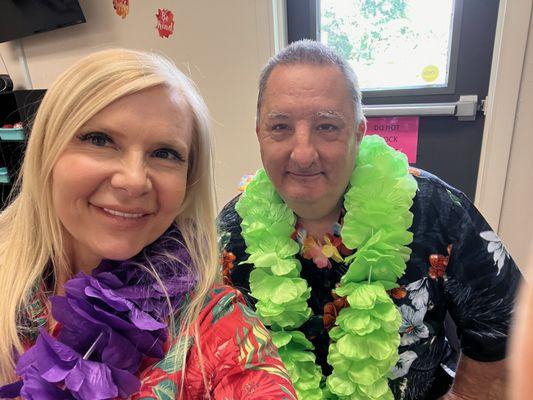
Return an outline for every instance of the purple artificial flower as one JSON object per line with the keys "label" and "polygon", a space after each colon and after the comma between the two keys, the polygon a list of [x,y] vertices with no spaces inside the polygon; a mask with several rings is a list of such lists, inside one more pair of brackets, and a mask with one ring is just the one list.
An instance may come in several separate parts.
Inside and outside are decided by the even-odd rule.
{"label": "purple artificial flower", "polygon": [[23,381],[16,381],[16,382],[9,384],[0,387],[0,398],[2,399],[6,398],[9,399],[17,397],[20,393],[23,385]]}
{"label": "purple artificial flower", "polygon": [[163,346],[168,336],[167,325],[170,313],[178,309],[186,294],[194,288],[197,278],[190,270],[191,260],[180,233],[174,223],[161,237],[132,259],[123,261],[104,260],[90,275],[79,273],[65,284],[65,296],[51,296],[52,315],[62,326],[56,339],[42,329],[34,345],[18,359],[16,372],[23,380],[0,388],[0,395],[11,398],[19,395],[26,399],[45,400],[57,399],[102,400],[130,396],[139,390],[140,382],[136,374],[144,357],[155,357],[160,359],[164,356]]}
{"label": "purple artificial flower", "polygon": [[75,400],[76,398],[71,394],[60,388],[55,384],[51,384],[40,377],[35,369],[31,368],[26,371],[24,380],[20,391],[20,395],[23,399],[32,400]]}

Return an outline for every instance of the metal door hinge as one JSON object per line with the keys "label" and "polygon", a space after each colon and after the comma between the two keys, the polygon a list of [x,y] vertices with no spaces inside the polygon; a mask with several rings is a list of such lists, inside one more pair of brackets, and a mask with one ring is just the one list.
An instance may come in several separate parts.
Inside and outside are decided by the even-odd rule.
{"label": "metal door hinge", "polygon": [[480,103],[480,110],[486,117],[488,105],[488,96],[484,98],[486,99],[482,99]]}

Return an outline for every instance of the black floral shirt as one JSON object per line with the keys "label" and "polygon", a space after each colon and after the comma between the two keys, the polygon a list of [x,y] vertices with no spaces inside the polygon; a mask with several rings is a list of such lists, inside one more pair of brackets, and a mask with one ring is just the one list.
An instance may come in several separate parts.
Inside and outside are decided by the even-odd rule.
{"label": "black floral shirt", "polygon": [[[390,385],[396,399],[436,399],[445,393],[453,380],[459,351],[476,361],[487,362],[505,359],[507,340],[516,291],[521,279],[520,273],[501,241],[467,197],[435,176],[421,170],[411,169],[419,186],[412,208],[414,219],[411,229],[415,237],[411,245],[412,252],[405,274],[398,281],[399,287],[390,292],[404,320],[400,329],[401,341],[399,351],[400,359],[393,371]],[[314,315],[300,328],[314,344],[317,361],[327,376],[331,371],[326,359],[329,345],[329,337],[323,321],[324,309],[329,310],[333,299],[331,292],[346,271],[346,265],[332,261],[332,268],[317,268],[313,261],[299,256],[302,267],[301,276],[306,279],[312,290],[309,303]],[[240,226],[241,219],[234,209],[238,196],[224,207],[219,216],[219,229],[226,280],[247,295],[250,303],[248,278],[253,266],[242,262],[248,257]]]}

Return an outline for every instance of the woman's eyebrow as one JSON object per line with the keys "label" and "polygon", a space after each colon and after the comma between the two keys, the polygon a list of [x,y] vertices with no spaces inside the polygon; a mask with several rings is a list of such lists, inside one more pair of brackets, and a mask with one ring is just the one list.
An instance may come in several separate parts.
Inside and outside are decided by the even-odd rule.
{"label": "woman's eyebrow", "polygon": [[108,134],[115,137],[119,138],[127,136],[127,134],[121,131],[110,126],[106,126],[105,124],[95,123],[86,123],[80,127],[78,131],[85,132],[100,132]]}

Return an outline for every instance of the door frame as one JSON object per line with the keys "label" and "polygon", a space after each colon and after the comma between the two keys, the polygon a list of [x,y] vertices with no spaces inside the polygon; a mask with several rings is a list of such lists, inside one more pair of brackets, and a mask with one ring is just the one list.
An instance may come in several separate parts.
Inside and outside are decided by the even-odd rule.
{"label": "door frame", "polygon": [[525,55],[533,6],[533,0],[500,0],[489,86],[489,90],[486,105],[486,112],[476,191],[476,199],[475,203],[495,231],[499,231],[503,201],[508,173],[508,169],[515,123]]}

